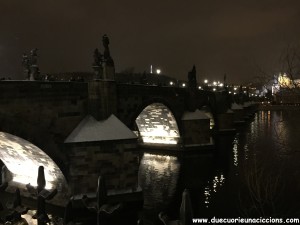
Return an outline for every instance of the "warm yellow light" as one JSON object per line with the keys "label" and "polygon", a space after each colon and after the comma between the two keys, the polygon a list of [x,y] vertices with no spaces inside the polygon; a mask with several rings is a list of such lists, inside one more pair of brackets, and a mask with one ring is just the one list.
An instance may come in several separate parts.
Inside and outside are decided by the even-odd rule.
{"label": "warm yellow light", "polygon": [[171,144],[177,144],[179,137],[179,132],[177,124],[175,119],[173,115],[169,109],[164,105],[160,103],[153,103],[145,108],[136,119],[136,123],[138,127],[140,135],[144,143],[148,143]]}
{"label": "warm yellow light", "polygon": [[278,80],[279,85],[284,88],[284,87],[289,88],[293,87],[292,86],[292,83],[290,78],[285,74],[281,75],[279,75]]}
{"label": "warm yellow light", "polygon": [[51,158],[47,155],[40,149],[36,146],[25,140],[16,136],[6,133],[0,131],[0,158],[3,162],[12,175],[12,181],[18,183],[23,184],[27,184],[29,183],[33,186],[37,186],[38,166],[44,166],[44,170],[46,181],[46,189],[51,189],[55,185],[57,185],[63,181],[64,177],[61,171]]}

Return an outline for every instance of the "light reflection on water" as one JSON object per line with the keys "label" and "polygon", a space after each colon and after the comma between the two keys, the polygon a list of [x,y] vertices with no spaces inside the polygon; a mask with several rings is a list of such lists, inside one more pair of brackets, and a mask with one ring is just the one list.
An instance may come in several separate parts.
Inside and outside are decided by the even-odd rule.
{"label": "light reflection on water", "polygon": [[204,204],[205,202],[205,207],[208,208],[211,200],[212,194],[217,192],[223,185],[225,182],[225,177],[221,172],[220,174],[216,176],[210,181],[208,181],[208,185],[204,188],[204,193],[205,199]]}
{"label": "light reflection on water", "polygon": [[238,134],[237,134],[233,141],[233,160],[234,166],[236,166],[237,168],[238,164]]}
{"label": "light reflection on water", "polygon": [[139,173],[139,185],[143,188],[144,194],[144,208],[160,208],[162,209],[168,205],[176,190],[179,173],[180,168],[180,164],[176,156],[172,156],[160,155],[145,153],[141,161]]}
{"label": "light reflection on water", "polygon": [[[294,195],[293,190],[300,186],[300,182],[294,178],[300,175],[300,165],[299,167],[300,153],[296,155],[298,147],[300,128],[300,117],[298,112],[289,113],[285,112],[265,111],[259,111],[250,123],[245,125],[232,139],[231,145],[225,145],[221,143],[219,151],[225,152],[227,151],[231,154],[229,170],[222,168],[217,162],[215,165],[215,170],[207,169],[207,173],[212,175],[207,176],[206,181],[202,186],[200,182],[194,182],[193,191],[191,191],[191,198],[199,193],[204,197],[195,198],[199,201],[198,207],[201,203],[205,209],[213,211],[212,215],[216,215],[226,209],[216,205],[229,204],[226,208],[228,212],[235,211],[239,216],[239,201],[241,188],[245,173],[245,166],[250,164],[258,158],[262,166],[267,165],[271,168],[261,168],[265,172],[264,176],[268,177],[268,169],[277,167],[280,171],[281,161],[285,158],[284,170],[290,171],[286,176],[293,180],[292,185],[286,184],[287,193],[284,195]],[[179,185],[179,174],[183,167],[181,160],[173,156],[162,156],[149,154],[145,154],[141,163],[140,172],[141,176],[139,181],[143,184],[145,196],[145,206],[150,207],[157,207],[161,204],[166,206],[175,193]],[[201,179],[201,176],[195,176],[197,172],[197,166],[193,164],[185,163],[184,167],[192,167],[184,175],[186,181],[190,182],[194,179]],[[201,217],[204,212],[200,210],[198,212]],[[220,157],[223,161],[227,159]],[[185,183],[184,185],[190,185]]]}

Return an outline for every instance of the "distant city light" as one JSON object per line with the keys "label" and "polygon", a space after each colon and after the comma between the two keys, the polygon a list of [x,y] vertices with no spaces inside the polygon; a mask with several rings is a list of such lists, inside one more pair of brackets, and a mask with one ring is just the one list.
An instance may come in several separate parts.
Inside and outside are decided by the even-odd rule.
{"label": "distant city light", "polygon": [[229,91],[229,95],[230,94],[233,92]]}
{"label": "distant city light", "polygon": [[216,88],[213,88],[213,91],[216,91]]}
{"label": "distant city light", "polygon": [[225,85],[222,83],[220,83],[219,86],[222,87]]}
{"label": "distant city light", "polygon": [[184,83],[182,83],[182,87],[185,87],[187,85]]}
{"label": "distant city light", "polygon": [[237,90],[236,86],[235,88],[234,86],[234,90]]}
{"label": "distant city light", "polygon": [[217,84],[216,80],[215,82],[214,80],[213,85],[216,86]]}
{"label": "distant city light", "polygon": [[200,86],[197,88],[202,89],[202,87]]}
{"label": "distant city light", "polygon": [[206,80],[205,78],[204,83],[207,84],[208,82],[207,78]]}
{"label": "distant city light", "polygon": [[247,91],[244,91],[244,93],[247,93]]}
{"label": "distant city light", "polygon": [[157,74],[160,74],[161,72],[160,68],[159,70],[158,68],[156,71]]}
{"label": "distant city light", "polygon": [[174,84],[171,80],[170,83],[171,86]]}
{"label": "distant city light", "polygon": [[236,95],[236,92],[234,92],[234,95]]}

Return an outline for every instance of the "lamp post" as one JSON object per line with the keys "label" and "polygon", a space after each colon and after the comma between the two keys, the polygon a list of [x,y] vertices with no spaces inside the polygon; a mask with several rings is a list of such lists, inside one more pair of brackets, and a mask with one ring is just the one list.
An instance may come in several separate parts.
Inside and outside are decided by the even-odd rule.
{"label": "lamp post", "polygon": [[208,90],[208,80],[206,78],[204,81],[204,89],[207,90]]}
{"label": "lamp post", "polygon": [[160,84],[159,79],[159,75],[161,72],[161,70],[160,69],[156,69],[156,74],[158,75],[157,78],[158,79],[157,82],[157,86],[161,85]]}

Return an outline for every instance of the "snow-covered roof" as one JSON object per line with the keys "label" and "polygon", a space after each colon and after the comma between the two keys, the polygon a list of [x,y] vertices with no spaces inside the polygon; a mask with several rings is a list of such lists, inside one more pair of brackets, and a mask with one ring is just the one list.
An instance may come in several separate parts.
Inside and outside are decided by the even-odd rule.
{"label": "snow-covered roof", "polygon": [[113,114],[105,120],[98,121],[93,117],[89,115],[84,118],[79,124],[66,139],[64,143],[73,143],[92,142],[103,141],[114,140],[135,139],[138,137],[134,133],[115,116]]}
{"label": "snow-covered roof", "polygon": [[195,112],[187,112],[189,111],[184,112],[183,117],[182,115],[182,120],[196,120],[205,119],[209,119],[209,118],[205,113],[204,111],[200,110],[197,109]]}
{"label": "snow-covered roof", "polygon": [[243,105],[243,107],[248,107],[252,105],[250,102],[245,102]]}
{"label": "snow-covered roof", "polygon": [[242,106],[235,103],[233,103],[231,107],[231,109],[235,110],[239,109],[243,109],[243,107]]}

